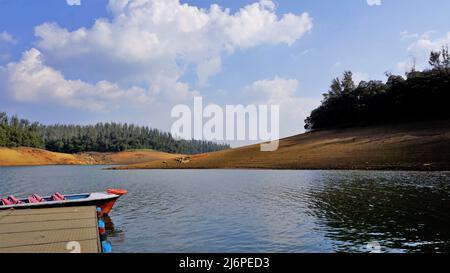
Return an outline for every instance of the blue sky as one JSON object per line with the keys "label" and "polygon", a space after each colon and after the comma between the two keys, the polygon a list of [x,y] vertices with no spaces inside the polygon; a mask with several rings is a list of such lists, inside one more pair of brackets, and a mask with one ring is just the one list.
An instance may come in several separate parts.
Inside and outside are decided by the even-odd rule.
{"label": "blue sky", "polygon": [[[421,1],[417,0],[383,0],[377,5],[369,5],[366,0],[329,1],[321,0],[280,0],[276,1],[220,0],[170,0],[171,5],[152,5],[161,0],[146,0],[148,6],[132,9],[133,0],[82,0],[80,5],[68,5],[65,0],[0,0],[0,106],[0,110],[45,123],[90,123],[100,121],[132,122],[168,130],[171,122],[170,109],[177,103],[189,103],[194,95],[201,95],[208,104],[280,102],[283,136],[301,132],[305,115],[319,103],[332,78],[338,76],[345,70],[352,70],[357,80],[384,79],[384,71],[403,74],[415,57],[418,68],[424,68],[429,50],[450,42],[450,2],[446,0]],[[180,11],[174,18],[175,23],[156,17],[156,21],[146,20],[159,12],[167,17],[171,14],[168,9]],[[212,14],[210,7],[216,3],[222,13]],[[97,30],[93,25],[101,18],[104,23]],[[200,9],[187,11],[182,4]],[[238,13],[242,9],[253,10],[245,15]],[[215,23],[202,25],[207,18]],[[120,6],[120,2],[128,2],[128,7]],[[287,13],[294,17],[284,20]],[[126,17],[118,23],[119,16]],[[186,37],[184,31],[192,31]]]}

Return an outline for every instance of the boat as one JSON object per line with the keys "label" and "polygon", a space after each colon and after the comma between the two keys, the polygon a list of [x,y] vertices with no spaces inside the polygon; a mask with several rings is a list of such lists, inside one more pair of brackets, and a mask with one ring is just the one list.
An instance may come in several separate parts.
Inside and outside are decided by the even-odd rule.
{"label": "boat", "polygon": [[100,192],[77,194],[64,195],[60,193],[56,193],[50,196],[42,197],[37,194],[33,194],[23,199],[18,199],[11,195],[6,198],[0,198],[0,210],[15,209],[32,209],[43,208],[62,207],[85,206],[95,206],[99,207],[104,215],[108,215],[118,198],[127,193],[127,191],[122,189],[109,189],[105,192]]}

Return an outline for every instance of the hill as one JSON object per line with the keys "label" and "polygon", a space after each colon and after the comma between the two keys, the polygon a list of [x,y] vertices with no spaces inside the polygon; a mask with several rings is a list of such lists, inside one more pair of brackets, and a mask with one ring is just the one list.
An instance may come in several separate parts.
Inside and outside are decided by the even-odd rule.
{"label": "hill", "polygon": [[11,148],[0,147],[0,166],[26,166],[49,165],[105,165],[130,164],[146,162],[150,162],[154,160],[166,160],[172,158],[179,157],[179,155],[170,154],[151,150],[138,150],[113,153],[92,153],[70,154],[52,152],[36,148],[23,147]]}
{"label": "hill", "polygon": [[274,152],[260,152],[260,146],[256,145],[210,153],[166,160],[162,160],[117,167],[112,169],[244,169],[252,168],[263,169],[330,169],[409,170],[450,170],[450,120],[397,124],[358,128],[315,131],[287,138],[281,140],[279,149]]}
{"label": "hill", "polygon": [[76,155],[52,152],[36,148],[21,147],[15,148],[10,148],[0,147],[0,166],[23,166],[46,165],[82,165],[87,164],[86,160]]}

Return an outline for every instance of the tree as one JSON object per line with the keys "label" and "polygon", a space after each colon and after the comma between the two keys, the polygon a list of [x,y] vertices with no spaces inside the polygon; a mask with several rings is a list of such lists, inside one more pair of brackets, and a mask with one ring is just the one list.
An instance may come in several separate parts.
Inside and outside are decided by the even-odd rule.
{"label": "tree", "polygon": [[147,127],[141,127],[130,124],[110,123],[99,123],[95,125],[79,126],[81,125],[53,125],[45,126],[38,123],[30,123],[28,120],[20,119],[16,116],[10,118],[4,113],[0,113],[0,146],[7,146],[11,147],[22,146],[45,148],[51,151],[73,153],[93,151],[102,152],[113,152],[122,151],[130,149],[153,149],[166,152],[190,154],[204,152],[217,151],[230,148],[228,145],[205,141],[189,140],[177,140],[173,138],[171,134]]}
{"label": "tree", "polygon": [[349,92],[355,89],[355,84],[353,80],[353,73],[350,71],[345,71],[343,75],[343,76],[342,80],[341,85],[344,91],[345,92]]}
{"label": "tree", "polygon": [[6,113],[4,112],[0,112],[0,125],[6,125],[4,126],[8,125],[8,117]]}
{"label": "tree", "polygon": [[450,56],[449,52],[448,45],[444,46],[443,46],[441,51],[442,53],[442,59],[443,57],[442,63],[443,67],[448,70],[449,68],[450,70]]}
{"label": "tree", "polygon": [[377,81],[361,82],[355,88],[351,71],[345,71],[341,81],[337,78],[333,80],[329,92],[325,94],[321,105],[312,111],[309,117],[305,118],[305,129],[309,130],[342,127],[352,127],[357,126],[389,123],[403,121],[450,118],[450,108],[447,104],[450,99],[450,59],[448,47],[443,47],[441,52],[430,52],[430,63],[434,69],[422,71],[414,71],[407,74],[407,79],[387,72],[387,82]]}
{"label": "tree", "polygon": [[406,81],[405,80],[402,76],[393,75],[389,75],[388,79],[387,80],[386,85],[389,87],[395,86],[401,84],[402,84]]}
{"label": "tree", "polygon": [[7,146],[8,140],[7,131],[6,126],[5,126],[1,124],[0,125],[0,147],[2,147]]}
{"label": "tree", "polygon": [[429,59],[429,64],[431,65],[432,69],[439,70],[446,70],[450,69],[450,56],[449,52],[448,45],[442,47],[440,51],[431,51]]}
{"label": "tree", "polygon": [[331,85],[330,84],[330,89],[329,93],[331,97],[335,97],[340,96],[343,90],[340,79],[339,78],[335,78],[334,80],[333,78]]}
{"label": "tree", "polygon": [[441,53],[441,52],[436,51],[432,51],[430,54],[429,63],[433,69],[440,69],[442,65],[441,64],[441,59],[440,61]]}

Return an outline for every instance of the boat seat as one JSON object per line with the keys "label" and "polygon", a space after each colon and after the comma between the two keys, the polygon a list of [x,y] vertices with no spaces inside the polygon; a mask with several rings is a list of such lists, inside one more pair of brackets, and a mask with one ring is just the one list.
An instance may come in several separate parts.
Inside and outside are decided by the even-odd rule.
{"label": "boat seat", "polygon": [[62,201],[66,199],[61,193],[57,192],[52,195],[52,200],[55,201]]}
{"label": "boat seat", "polygon": [[23,202],[19,200],[12,195],[8,196],[8,199],[14,204],[22,204]]}
{"label": "boat seat", "polygon": [[46,201],[43,199],[45,198],[43,198],[37,194],[34,194],[28,197],[29,204],[30,203],[38,203]]}
{"label": "boat seat", "polygon": [[10,200],[6,198],[4,198],[0,199],[0,201],[1,201],[3,205],[13,205],[13,204]]}
{"label": "boat seat", "polygon": [[32,195],[40,202],[44,202],[46,200],[44,198],[39,195],[35,193],[35,194]]}
{"label": "boat seat", "polygon": [[39,201],[33,196],[29,196],[28,198],[28,202],[31,203],[39,203]]}

